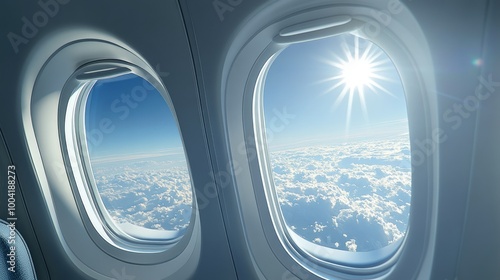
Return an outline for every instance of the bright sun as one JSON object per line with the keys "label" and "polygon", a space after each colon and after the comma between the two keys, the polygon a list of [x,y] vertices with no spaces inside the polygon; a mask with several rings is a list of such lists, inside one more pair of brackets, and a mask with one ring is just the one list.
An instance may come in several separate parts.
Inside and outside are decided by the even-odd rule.
{"label": "bright sun", "polygon": [[356,88],[359,92],[366,85],[372,83],[371,77],[372,79],[373,71],[371,65],[364,59],[356,59],[349,61],[342,66],[342,81],[346,87],[351,88]]}
{"label": "bright sun", "polygon": [[379,80],[390,80],[379,73],[385,70],[383,64],[387,63],[388,59],[381,59],[382,51],[375,46],[370,42],[363,39],[363,48],[360,48],[359,37],[354,36],[354,46],[349,46],[345,41],[342,45],[343,57],[337,56],[335,61],[331,61],[328,63],[340,70],[338,75],[328,78],[327,81],[337,81],[333,86],[328,89],[328,93],[338,88],[343,87],[336,99],[334,105],[335,109],[348,95],[348,103],[346,121],[346,128],[348,129],[351,116],[354,96],[358,96],[364,117],[368,120],[365,98],[366,87],[374,93],[381,91],[393,96],[394,95],[381,86]]}

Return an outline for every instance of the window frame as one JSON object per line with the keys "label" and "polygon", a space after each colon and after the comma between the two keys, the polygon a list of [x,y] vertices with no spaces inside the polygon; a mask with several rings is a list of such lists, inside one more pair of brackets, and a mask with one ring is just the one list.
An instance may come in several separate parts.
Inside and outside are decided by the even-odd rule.
{"label": "window frame", "polygon": [[[293,40],[281,40],[280,31],[291,26],[296,26],[321,18],[348,15],[360,22],[361,26],[341,31],[360,32],[359,28],[378,21],[373,16],[384,9],[387,3],[365,3],[357,5],[347,3],[333,5],[324,1],[305,4],[298,1],[268,5],[267,10],[246,24],[238,33],[245,34],[234,38],[224,65],[222,91],[224,133],[233,137],[225,140],[228,147],[228,161],[238,165],[238,170],[233,172],[232,177],[236,190],[232,194],[237,201],[239,213],[229,216],[234,220],[240,219],[245,235],[236,240],[244,241],[253,261],[253,267],[258,274],[271,278],[291,279],[295,277],[313,279],[337,278],[348,279],[387,277],[394,279],[408,278],[410,274],[416,277],[427,278],[433,258],[437,219],[439,150],[437,146],[431,155],[427,156],[422,164],[412,167],[412,207],[406,237],[395,253],[387,259],[378,262],[338,263],[328,262],[298,251],[284,234],[282,223],[276,221],[276,204],[268,205],[269,187],[269,176],[262,174],[267,167],[262,163],[263,154],[255,147],[262,147],[263,137],[256,135],[255,128],[261,120],[255,112],[254,95],[259,83],[259,76],[273,57]],[[389,24],[383,26],[376,38],[369,38],[389,55],[399,72],[407,98],[407,108],[411,143],[416,139],[430,139],[438,127],[437,102],[431,56],[424,35],[409,10],[402,6],[401,12],[393,16]],[[316,38],[326,36],[320,32]],[[306,33],[307,40],[314,39]],[[247,188],[250,183],[254,188]],[[410,143],[413,152],[415,147]]]}
{"label": "window frame", "polygon": [[[86,195],[91,197],[92,207],[87,204],[83,204],[87,212],[92,211],[90,219],[94,227],[105,229],[99,233],[114,241],[112,242],[118,246],[139,252],[159,252],[163,250],[167,250],[181,240],[185,234],[173,237],[143,239],[139,238],[119,227],[113,220],[105,206],[97,188],[88,148],[85,124],[86,107],[88,98],[97,80],[122,76],[128,74],[133,74],[150,83],[164,99],[173,117],[183,145],[184,156],[188,165],[181,133],[172,102],[167,91],[160,81],[143,69],[135,65],[117,60],[104,60],[86,64],[76,70],[68,80],[67,85],[63,88],[63,92],[68,92],[69,97],[65,114],[65,134],[61,137],[66,143],[66,149],[69,161],[74,171],[84,175],[85,194],[79,187],[80,196]],[[188,233],[194,220],[193,214],[195,205],[193,199],[191,204],[192,212],[188,229],[186,233]],[[194,199],[194,190],[191,177],[189,179],[191,187],[192,196]],[[170,235],[175,234],[170,231]]]}
{"label": "window frame", "polygon": [[254,134],[257,140],[255,145],[263,182],[263,186],[268,203],[268,207],[273,210],[270,214],[275,225],[277,233],[282,241],[290,251],[294,251],[311,261],[320,263],[326,267],[336,268],[334,264],[359,268],[367,267],[371,267],[383,264],[387,265],[394,261],[398,255],[406,237],[407,228],[404,237],[393,243],[376,250],[365,252],[350,252],[319,245],[309,242],[293,232],[288,227],[282,212],[273,178],[273,170],[268,149],[264,111],[264,91],[266,76],[274,61],[286,47],[284,47],[269,58],[261,70],[257,79],[253,96],[253,118]]}
{"label": "window frame", "polygon": [[[94,206],[89,196],[85,195],[85,178],[78,168],[73,169],[72,161],[79,162],[75,156],[68,153],[65,138],[65,120],[68,101],[75,88],[71,87],[67,90],[71,75],[81,67],[94,62],[111,61],[118,61],[141,68],[158,81],[163,81],[142,56],[124,42],[114,37],[95,30],[83,28],[74,28],[69,30],[55,33],[37,47],[23,71],[21,94],[22,121],[25,131],[25,139],[39,185],[39,190],[44,202],[40,207],[47,212],[49,218],[47,228],[53,234],[54,240],[52,246],[74,266],[75,271],[93,279],[101,279],[112,276],[111,268],[118,269],[127,265],[134,266],[136,275],[147,278],[166,277],[173,275],[190,275],[200,261],[201,251],[201,223],[195,195],[192,219],[189,228],[178,242],[153,249],[154,244],[147,248],[133,244],[120,244],[107,235],[103,227],[97,228],[93,226],[90,215],[95,211],[86,211],[86,207]],[[187,71],[188,75],[193,72]]]}

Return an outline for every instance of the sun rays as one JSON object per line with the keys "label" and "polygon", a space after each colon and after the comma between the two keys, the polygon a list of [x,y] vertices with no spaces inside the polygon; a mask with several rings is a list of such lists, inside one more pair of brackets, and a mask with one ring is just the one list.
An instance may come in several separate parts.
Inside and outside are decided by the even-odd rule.
{"label": "sun rays", "polygon": [[[354,45],[349,45],[346,40],[342,44],[342,56],[336,55],[334,60],[326,62],[335,67],[338,74],[327,79],[323,82],[335,82],[326,92],[339,92],[334,104],[334,108],[337,108],[344,100],[347,96],[346,131],[348,131],[350,123],[352,110],[356,95],[359,101],[364,118],[368,121],[368,114],[365,95],[369,91],[375,94],[382,92],[392,96],[395,96],[380,84],[381,81],[391,81],[381,73],[388,69],[383,65],[390,61],[381,57],[383,53],[377,46],[366,40],[362,39],[362,46],[360,46],[360,38],[354,35]],[[340,92],[336,89],[341,88]]]}

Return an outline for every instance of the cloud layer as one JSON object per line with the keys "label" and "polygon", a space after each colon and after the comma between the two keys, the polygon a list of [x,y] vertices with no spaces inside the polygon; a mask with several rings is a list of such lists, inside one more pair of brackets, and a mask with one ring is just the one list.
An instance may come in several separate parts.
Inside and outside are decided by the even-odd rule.
{"label": "cloud layer", "polygon": [[[393,139],[326,146],[303,147],[274,152],[270,153],[275,185],[283,216],[290,229],[307,240],[323,246],[349,251],[369,251],[383,247],[403,237],[406,231],[408,222],[411,196],[411,169],[409,143],[406,135]],[[118,225],[126,222],[150,229],[184,231],[189,225],[192,209],[192,195],[191,184],[185,161],[181,161],[164,158],[152,158],[108,163],[93,163],[94,177],[102,200],[109,214]]]}
{"label": "cloud layer", "polygon": [[394,139],[327,146],[318,146],[290,149],[271,153],[274,180],[282,212],[286,222],[292,230],[307,240],[324,246],[349,251],[369,251],[383,247],[403,237],[406,231],[408,222],[411,196],[411,168],[409,143],[406,135]]}
{"label": "cloud layer", "polygon": [[149,229],[168,230],[177,230],[183,232],[189,225],[192,209],[192,195],[191,184],[186,163],[159,158],[152,158],[148,160],[122,161],[113,163],[97,164],[93,165],[94,176],[100,196],[109,214],[118,225],[126,222]]}

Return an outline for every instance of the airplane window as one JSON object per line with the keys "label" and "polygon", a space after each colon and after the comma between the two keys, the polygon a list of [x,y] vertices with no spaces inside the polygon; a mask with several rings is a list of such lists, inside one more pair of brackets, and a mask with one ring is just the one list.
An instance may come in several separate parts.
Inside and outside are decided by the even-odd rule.
{"label": "airplane window", "polygon": [[268,165],[271,170],[279,210],[288,235],[301,247],[308,245],[351,252],[365,252],[377,250],[402,240],[407,231],[411,197],[411,166],[409,133],[404,90],[397,70],[387,54],[372,42],[351,34],[345,34],[332,37],[290,45],[277,55],[271,63],[266,74],[262,96],[266,133]]}
{"label": "airplane window", "polygon": [[88,91],[87,99],[84,103],[84,129],[91,172],[94,182],[94,198],[100,207],[100,214],[114,232],[120,235],[137,240],[160,240],[180,238],[189,226],[192,212],[192,196],[191,181],[180,135],[175,117],[165,99],[153,85],[140,76],[133,74],[126,74],[95,81]]}

